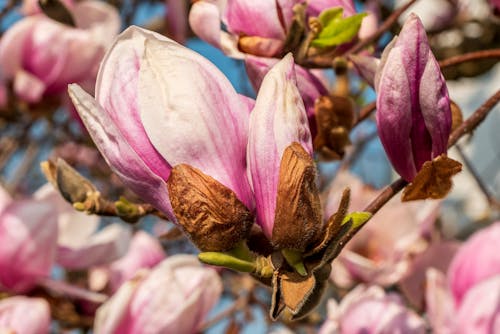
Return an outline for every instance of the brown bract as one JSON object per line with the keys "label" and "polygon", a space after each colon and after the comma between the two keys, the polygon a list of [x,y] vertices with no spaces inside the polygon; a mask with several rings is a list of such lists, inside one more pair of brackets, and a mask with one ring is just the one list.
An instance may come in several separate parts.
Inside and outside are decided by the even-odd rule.
{"label": "brown bract", "polygon": [[354,120],[354,114],[352,102],[348,97],[336,96],[322,96],[315,101],[315,114],[318,132],[313,143],[315,151],[319,152],[324,159],[331,160],[340,160],[344,155],[346,146],[350,144],[349,133],[352,128]]}
{"label": "brown bract", "polygon": [[413,181],[403,190],[402,201],[407,201],[427,199],[440,199],[445,197],[452,188],[452,184],[451,177],[462,170],[462,165],[458,162],[443,154],[433,160],[425,162]]}
{"label": "brown bract", "polygon": [[322,227],[322,215],[319,194],[316,184],[316,169],[313,160],[300,144],[295,142],[286,148],[283,154],[280,167],[275,216],[271,240],[276,249],[290,249],[304,251],[311,243],[315,242]]}
{"label": "brown bract", "polygon": [[186,164],[181,164],[174,167],[167,182],[171,204],[175,215],[179,223],[187,233],[195,245],[202,251],[227,251],[235,247],[241,240],[245,239],[254,221],[254,217],[232,190],[226,187],[216,180],[197,169]]}
{"label": "brown bract", "polygon": [[318,238],[312,243],[307,246],[308,251],[303,253],[303,261],[308,275],[300,275],[287,265],[280,253],[274,252],[272,261],[275,269],[271,285],[273,290],[272,295],[272,303],[270,311],[270,317],[275,320],[286,307],[292,313],[292,320],[300,318],[308,314],[320,301],[327,283],[331,270],[331,261],[338,255],[349,238],[348,233],[353,227],[352,220],[344,221],[346,215],[349,202],[350,192],[348,187],[343,193],[339,208],[335,214],[331,216],[326,225],[321,227],[318,233]]}

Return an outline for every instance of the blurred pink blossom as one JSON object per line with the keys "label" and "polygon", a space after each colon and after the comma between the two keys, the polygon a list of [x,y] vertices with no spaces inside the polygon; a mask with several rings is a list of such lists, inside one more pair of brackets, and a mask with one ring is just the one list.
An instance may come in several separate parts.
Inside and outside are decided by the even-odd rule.
{"label": "blurred pink blossom", "polygon": [[467,241],[459,250],[453,259],[448,272],[448,278],[451,291],[457,304],[461,303],[468,290],[480,282],[494,276],[500,275],[500,253],[498,250],[498,243],[500,239],[500,221],[497,221],[489,227],[479,231],[470,237]]}
{"label": "blurred pink blossom", "polygon": [[339,305],[333,298],[328,301],[328,318],[319,330],[319,334],[374,334],[393,333],[408,334],[425,333],[425,323],[419,316],[410,309],[406,308],[400,296],[394,293],[390,293],[386,294],[384,290],[378,286],[367,287],[367,286],[360,285],[344,296]]}
{"label": "blurred pink blossom", "polygon": [[144,268],[153,268],[164,259],[166,255],[157,238],[154,237],[143,231],[137,231],[134,235],[126,254],[122,257],[108,265],[93,269],[90,273],[90,280],[97,279],[94,284],[98,285],[93,289],[98,290],[102,289],[104,285],[109,283],[111,291],[115,291],[126,281],[132,279],[137,271]]}
{"label": "blurred pink blossom", "polygon": [[0,333],[5,334],[13,333],[22,334],[45,334],[49,333],[51,317],[49,305],[44,299],[38,298],[31,298],[20,296],[15,296],[0,300]]}
{"label": "blurred pink blossom", "polygon": [[49,275],[56,254],[57,224],[57,211],[50,201],[32,199],[10,200],[5,193],[1,190],[0,203],[0,289],[22,293],[27,291],[34,287],[39,280]]}
{"label": "blurred pink blossom", "polygon": [[214,269],[201,266],[195,256],[185,255],[176,255],[166,259],[150,271],[145,270],[133,279],[123,284],[117,292],[105,303],[98,309],[94,326],[94,332],[98,334],[110,334],[117,333],[124,334],[141,333],[145,334],[168,333],[190,334],[198,331],[207,314],[217,302],[222,291],[222,282]]}
{"label": "blurred pink blossom", "polygon": [[83,269],[99,265],[108,264],[124,255],[127,251],[132,236],[131,229],[127,226],[121,223],[116,223],[110,224],[99,230],[100,218],[94,215],[88,215],[82,212],[77,211],[56,192],[50,184],[47,184],[35,193],[35,198],[44,199],[49,200],[57,209],[57,219],[58,225],[56,262],[67,269]]}
{"label": "blurred pink blossom", "polygon": [[[428,243],[424,237],[434,222],[439,208],[439,202],[423,202],[401,203],[399,198],[395,197],[385,205],[355,237],[348,243],[339,256],[332,264],[332,278],[335,283],[345,287],[351,286],[356,281],[371,283],[387,286],[398,282],[409,268],[411,257],[427,249]],[[365,185],[356,177],[346,171],[341,171],[336,177],[327,194],[325,209],[325,217],[329,217],[337,209],[343,187],[349,186],[351,190],[351,200],[349,211],[361,211],[376,196],[377,191]]]}
{"label": "blurred pink blossom", "polygon": [[10,27],[2,37],[0,41],[0,70],[5,79],[13,80],[14,91],[19,98],[29,103],[35,103],[40,101],[44,95],[57,95],[65,93],[68,83],[81,82],[95,78],[99,63],[106,49],[107,45],[118,32],[121,24],[117,11],[111,6],[101,1],[87,0],[75,4],[71,11],[76,24],[76,28],[64,25],[49,18],[42,13],[23,18]]}
{"label": "blurred pink blossom", "polygon": [[426,296],[427,314],[434,334],[466,334],[470,333],[479,334],[491,334],[500,332],[500,274],[492,276],[477,283],[468,290],[459,303],[455,303],[453,293],[448,287],[446,278],[442,272],[432,268],[427,271]]}

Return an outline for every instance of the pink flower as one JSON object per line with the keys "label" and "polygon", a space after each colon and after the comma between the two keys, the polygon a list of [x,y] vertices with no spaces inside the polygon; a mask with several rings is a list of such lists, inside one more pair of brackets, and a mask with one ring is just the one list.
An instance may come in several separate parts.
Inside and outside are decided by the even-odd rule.
{"label": "pink flower", "polygon": [[246,150],[249,107],[248,101],[237,94],[225,76],[210,62],[196,53],[160,35],[132,26],[120,35],[104,59],[98,76],[95,99],[74,84],[70,86],[70,95],[88,130],[107,162],[129,187],[145,200],[164,212],[174,219],[166,185],[172,166],[180,164],[188,164],[202,171],[233,191],[248,208],[253,208],[252,194],[246,174]]}
{"label": "pink flower", "polygon": [[[242,58],[244,53],[264,57],[282,57],[284,44],[293,20],[293,7],[302,2],[297,0],[280,0],[276,1],[262,0],[249,2],[244,0],[232,0],[228,1],[216,0],[201,0],[194,3],[189,14],[189,23],[195,34],[205,41],[220,49],[230,56]],[[355,14],[353,0],[314,0],[308,2],[307,12],[308,16],[318,16],[320,12],[326,9],[339,6],[344,8],[344,16],[349,16]],[[221,21],[227,28],[228,32],[221,30]]]}
{"label": "pink flower", "polygon": [[460,304],[469,289],[473,287],[480,282],[489,278],[500,274],[500,254],[498,250],[497,244],[500,239],[500,221],[494,223],[489,227],[482,230],[474,234],[459,250],[453,259],[448,272],[448,277],[450,288],[457,304]]}
{"label": "pink flower", "polygon": [[263,80],[256,103],[251,115],[247,158],[257,207],[257,222],[262,228],[265,235],[271,239],[274,227],[276,207],[280,165],[284,150],[294,142],[298,142],[308,154],[312,154],[312,148],[311,137],[307,122],[306,112],[297,88],[292,55],[288,55],[270,70]]}
{"label": "pink flower", "polygon": [[217,302],[222,291],[222,282],[214,269],[201,266],[195,256],[177,255],[168,258],[159,264],[151,272],[145,272],[122,285],[115,295],[98,309],[94,329],[95,333],[119,334],[138,333],[150,334],[157,333],[194,333],[198,331],[207,314]]}
{"label": "pink flower", "polygon": [[3,209],[0,209],[0,288],[20,293],[28,291],[36,285],[37,281],[48,276],[54,261],[57,243],[57,211],[50,201],[25,199],[13,201],[3,204]]}
{"label": "pink flower", "polygon": [[368,287],[359,285],[342,299],[339,306],[335,300],[330,299],[328,305],[328,318],[321,328],[318,334],[350,334],[403,333],[407,334],[416,333],[425,333],[425,323],[419,316],[409,309],[406,308],[401,298],[397,294],[393,293],[386,294],[383,289],[377,286]]}
{"label": "pink flower", "polygon": [[44,334],[49,333],[50,327],[50,309],[48,304],[44,299],[38,298],[29,298],[21,296],[16,296],[0,300],[0,333],[38,334]]}
{"label": "pink flower", "polygon": [[111,6],[99,1],[88,0],[77,3],[72,10],[73,16],[77,27],[73,28],[54,21],[42,14],[33,15],[22,19],[7,30],[0,42],[0,67],[5,78],[13,81],[14,90],[20,99],[30,103],[35,103],[40,101],[44,95],[57,95],[65,92],[68,84],[74,82],[80,82],[95,78],[98,65],[105,51],[107,42],[117,33],[120,26],[120,19],[115,9]]}
{"label": "pink flower", "polygon": [[35,193],[34,197],[38,199],[43,199],[52,203],[57,209],[57,221],[58,225],[56,262],[60,265],[67,269],[84,269],[93,266],[107,264],[117,259],[126,253],[132,236],[131,229],[126,225],[119,223],[110,224],[99,230],[100,220],[98,216],[90,216],[84,213],[76,211],[73,207],[62,198],[60,194],[53,189],[52,185],[46,184]]}
{"label": "pink flower", "polygon": [[463,297],[460,303],[455,303],[451,292],[448,288],[446,282],[446,278],[439,270],[430,269],[427,274],[427,285],[426,298],[427,312],[433,332],[437,334],[465,334],[469,333],[482,334],[496,333],[500,331],[500,275],[492,276],[479,282],[469,289]]}
{"label": "pink flower", "polygon": [[154,267],[165,258],[166,255],[158,240],[147,233],[139,230],[134,236],[127,252],[124,256],[107,266],[97,268],[91,271],[91,275],[100,280],[99,289],[105,284],[109,283],[111,291],[116,291],[124,282],[133,278],[136,273],[141,269]]}
{"label": "pink flower", "polygon": [[377,91],[377,123],[380,139],[395,170],[406,180],[411,182],[424,163],[437,157],[447,151],[448,138],[451,130],[451,118],[450,101],[445,81],[438,64],[430,49],[424,29],[421,22],[417,16],[410,15],[399,35],[384,51],[379,69],[375,78],[375,87]]}

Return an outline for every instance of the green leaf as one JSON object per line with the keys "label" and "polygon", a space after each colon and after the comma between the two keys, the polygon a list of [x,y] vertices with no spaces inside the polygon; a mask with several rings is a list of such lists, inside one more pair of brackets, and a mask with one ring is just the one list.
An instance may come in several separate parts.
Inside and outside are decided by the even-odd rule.
{"label": "green leaf", "polygon": [[319,34],[317,38],[312,41],[311,45],[315,47],[326,48],[336,46],[351,41],[357,34],[360,28],[362,20],[367,14],[365,13],[361,13],[345,18],[339,17],[337,13],[336,15],[330,14],[325,14],[325,19],[330,18],[326,25],[323,25],[323,29]]}
{"label": "green leaf", "polygon": [[243,260],[226,253],[220,252],[202,252],[198,254],[199,260],[204,263],[212,265],[225,267],[231,269],[242,272],[253,272],[256,268],[255,263]]}
{"label": "green leaf", "polygon": [[342,18],[343,12],[343,8],[341,7],[334,7],[325,10],[321,12],[318,18],[322,26],[325,27],[333,20],[337,20]]}
{"label": "green leaf", "polygon": [[342,222],[342,225],[346,223],[351,220],[352,220],[352,225],[351,229],[356,228],[361,225],[365,223],[367,221],[372,217],[372,214],[368,212],[351,212],[345,216]]}

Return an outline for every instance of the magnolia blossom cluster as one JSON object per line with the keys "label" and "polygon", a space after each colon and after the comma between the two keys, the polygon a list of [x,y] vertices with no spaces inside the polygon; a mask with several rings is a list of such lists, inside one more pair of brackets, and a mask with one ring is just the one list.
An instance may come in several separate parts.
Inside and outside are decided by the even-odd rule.
{"label": "magnolia blossom cluster", "polygon": [[[113,173],[137,196],[137,205],[122,197],[116,203],[94,189],[88,192],[79,177],[68,190],[56,179],[51,181],[72,206],[47,184],[29,198],[14,198],[0,188],[0,333],[47,333],[57,315],[50,299],[35,297],[42,293],[67,296],[85,316],[93,317],[93,332],[98,334],[139,333],[198,333],[224,290],[218,271],[198,261],[246,272],[271,289],[269,317],[274,321],[282,314],[294,320],[310,315],[332,285],[338,298],[330,298],[319,333],[450,333],[499,333],[500,260],[494,247],[499,235],[500,221],[462,241],[444,237],[438,222],[441,202],[426,200],[443,198],[451,187],[450,177],[461,169],[459,163],[446,156],[452,130],[452,108],[446,82],[430,46],[424,25],[416,14],[405,15],[400,33],[381,51],[358,47],[377,34],[379,11],[374,1],[366,1],[367,15],[357,12],[353,0],[253,0],[197,0],[189,5],[183,1],[165,1],[170,37],[132,25],[119,34],[121,23],[117,10],[102,1],[62,1],[44,2],[25,1],[22,11],[25,16],[8,29],[0,41],[0,79],[4,95],[33,107],[56,98],[61,104],[67,92],[80,120]],[[319,160],[341,160],[348,150],[352,130],[361,120],[349,78],[360,75],[374,90],[377,134],[391,164],[405,186],[403,200],[427,199],[407,204],[395,198],[374,209],[373,202],[380,192],[365,184],[342,166],[332,182],[320,176]],[[104,223],[96,217],[77,212],[73,209],[119,217],[131,224],[150,212],[171,221],[202,252],[198,255],[167,255],[156,236],[120,223]],[[185,47],[188,20],[193,33],[228,56],[243,61],[257,98],[240,95],[217,67],[201,55]],[[85,198],[85,202],[71,200],[74,188]],[[331,75],[317,69],[331,66],[336,76],[332,83]],[[67,276],[67,282],[56,277],[60,268]],[[250,290],[246,303],[257,300]],[[27,311],[31,321],[22,321]]]}

